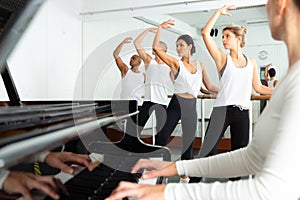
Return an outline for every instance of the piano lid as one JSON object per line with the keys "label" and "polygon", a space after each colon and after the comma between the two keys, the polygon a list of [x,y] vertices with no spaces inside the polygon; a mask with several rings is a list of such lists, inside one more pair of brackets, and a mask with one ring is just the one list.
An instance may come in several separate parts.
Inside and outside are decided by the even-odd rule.
{"label": "piano lid", "polygon": [[0,0],[0,73],[2,70],[3,66],[11,52],[16,45],[19,40],[34,16],[44,1],[45,0]]}

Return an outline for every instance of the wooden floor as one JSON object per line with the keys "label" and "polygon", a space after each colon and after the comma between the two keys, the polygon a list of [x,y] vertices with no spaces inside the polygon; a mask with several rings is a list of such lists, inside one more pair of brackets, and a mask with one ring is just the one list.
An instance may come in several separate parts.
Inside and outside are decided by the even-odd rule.
{"label": "wooden floor", "polygon": [[[112,128],[108,128],[107,131],[107,135],[112,142],[115,142],[120,140],[123,136],[123,132],[120,131]],[[231,147],[230,142],[230,138],[223,138],[220,143],[217,149],[217,152],[220,153],[230,151]],[[171,136],[168,147],[180,148],[182,145],[182,137],[180,136]],[[202,139],[201,137],[197,137],[195,138],[194,147],[193,145],[194,150],[199,150],[201,147],[201,143]],[[144,142],[148,144],[152,144],[152,135],[142,135],[141,138]]]}
{"label": "wooden floor", "polygon": [[[223,138],[220,143],[217,149],[217,152],[220,153],[230,151],[231,147],[230,142],[230,138]],[[169,143],[169,146],[172,147],[181,147],[182,145],[182,137],[180,136],[171,136]],[[196,150],[198,150],[201,148],[202,138],[200,137],[196,137],[195,140],[193,148]],[[147,137],[144,136],[141,138],[145,143],[152,144],[152,136]]]}

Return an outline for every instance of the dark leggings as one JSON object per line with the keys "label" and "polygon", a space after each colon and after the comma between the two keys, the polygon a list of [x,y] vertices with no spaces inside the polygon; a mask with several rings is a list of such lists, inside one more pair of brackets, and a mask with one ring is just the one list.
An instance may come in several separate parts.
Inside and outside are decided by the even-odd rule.
{"label": "dark leggings", "polygon": [[157,145],[166,146],[172,133],[177,125],[179,120],[181,119],[183,144],[181,159],[184,160],[192,159],[193,157],[192,153],[192,149],[197,128],[197,119],[196,102],[196,98],[190,99],[180,97],[174,94],[167,108],[167,120],[162,130],[158,132],[155,138],[155,142]]}
{"label": "dark leggings", "polygon": [[139,133],[142,131],[146,123],[151,115],[153,111],[155,111],[156,119],[156,131],[159,132],[162,128],[166,120],[166,106],[148,101],[144,101],[142,107],[141,105],[140,111],[138,117]]}
{"label": "dark leggings", "polygon": [[226,130],[228,126],[230,126],[231,142],[231,150],[235,150],[247,146],[249,141],[249,129],[250,125],[249,116],[249,110],[243,110],[236,106],[225,106],[221,107],[214,107],[211,116],[205,135],[204,141],[200,153],[200,157],[207,157],[215,154],[218,145]]}

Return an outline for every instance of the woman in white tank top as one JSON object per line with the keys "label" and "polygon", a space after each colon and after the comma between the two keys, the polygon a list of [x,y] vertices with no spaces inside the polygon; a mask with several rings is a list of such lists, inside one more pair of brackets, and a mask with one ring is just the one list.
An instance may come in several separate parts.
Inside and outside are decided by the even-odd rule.
{"label": "woman in white tank top", "polygon": [[222,34],[222,42],[225,49],[229,50],[229,54],[224,53],[216,43],[214,39],[210,36],[210,32],[219,16],[222,15],[229,15],[226,11],[232,7],[229,6],[224,6],[217,11],[210,19],[202,31],[203,40],[207,48],[215,63],[220,76],[220,89],[215,102],[208,127],[207,128],[204,141],[200,153],[200,157],[206,157],[214,154],[218,144],[228,126],[230,126],[231,142],[231,149],[234,150],[247,146],[249,139],[249,129],[250,125],[249,116],[249,110],[251,102],[251,98],[252,86],[259,94],[272,94],[272,89],[269,88],[261,84],[257,70],[257,65],[254,59],[250,58],[243,54],[242,49],[245,45],[246,39],[246,28],[236,25],[230,25],[224,28]]}
{"label": "woman in white tank top", "polygon": [[192,150],[194,139],[197,129],[197,115],[196,106],[197,96],[203,82],[207,89],[214,92],[218,92],[218,87],[211,84],[205,69],[202,63],[200,64],[192,60],[192,56],[195,52],[195,46],[192,38],[188,35],[181,35],[176,42],[176,48],[178,55],[181,59],[179,60],[167,54],[164,50],[160,48],[159,43],[161,29],[168,28],[174,24],[173,20],[164,21],[158,28],[153,43],[153,52],[157,55],[169,66],[174,77],[174,94],[167,108],[167,120],[163,128],[156,136],[155,140],[157,145],[167,145],[171,134],[181,118],[183,143],[182,154],[181,159],[184,160],[193,159]]}

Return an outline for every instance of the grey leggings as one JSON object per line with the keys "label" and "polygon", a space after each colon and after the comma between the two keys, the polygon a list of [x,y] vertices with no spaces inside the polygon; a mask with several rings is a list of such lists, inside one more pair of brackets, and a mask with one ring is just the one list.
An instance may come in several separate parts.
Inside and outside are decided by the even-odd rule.
{"label": "grey leggings", "polygon": [[167,119],[162,130],[156,135],[155,140],[157,145],[166,146],[168,143],[171,135],[179,121],[181,118],[182,129],[183,145],[181,159],[184,160],[192,159],[193,157],[192,153],[194,140],[197,129],[197,116],[196,105],[197,99],[195,98],[191,99],[183,98],[174,94],[167,108]]}

